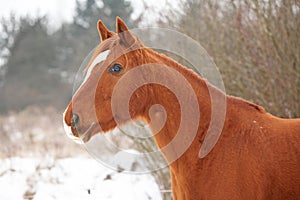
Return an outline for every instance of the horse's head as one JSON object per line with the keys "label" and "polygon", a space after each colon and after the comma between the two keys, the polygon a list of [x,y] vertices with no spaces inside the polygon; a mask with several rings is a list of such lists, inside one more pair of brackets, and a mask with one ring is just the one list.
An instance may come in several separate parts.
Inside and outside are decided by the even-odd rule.
{"label": "horse's head", "polygon": [[[89,141],[91,137],[98,133],[105,133],[133,121],[142,120],[150,126],[157,144],[169,161],[177,159],[190,145],[197,133],[198,127],[202,124],[203,134],[207,128],[211,136],[204,138],[203,152],[201,156],[207,154],[214,146],[221,132],[223,124],[218,121],[224,121],[226,105],[226,96],[222,92],[211,86],[197,74],[164,55],[156,52],[149,48],[145,47],[138,37],[131,33],[121,18],[116,19],[116,32],[109,31],[100,20],[97,24],[101,42],[95,50],[85,70],[85,77],[79,88],[74,95],[64,114],[63,122],[67,134],[76,141],[83,142]],[[218,128],[210,130],[209,126]],[[203,140],[204,134],[198,136]],[[172,38],[168,38],[170,42],[173,42]],[[205,55],[201,47],[201,54]],[[200,109],[202,118],[200,119]]]}
{"label": "horse's head", "polygon": [[[94,135],[98,133],[104,133],[133,119],[145,116],[145,108],[148,100],[147,95],[149,94],[147,85],[132,90],[131,98],[128,100],[128,93],[130,89],[135,86],[136,81],[142,80],[146,76],[141,69],[137,72],[138,76],[132,74],[125,77],[126,73],[139,66],[151,62],[151,57],[145,56],[150,49],[145,48],[138,38],[130,32],[124,22],[119,18],[116,19],[116,33],[109,31],[100,20],[98,23],[98,29],[101,40],[100,44],[95,51],[85,70],[85,79],[74,95],[64,114],[64,125],[68,135],[74,139],[82,139],[85,143]],[[117,102],[112,102],[117,99]]]}

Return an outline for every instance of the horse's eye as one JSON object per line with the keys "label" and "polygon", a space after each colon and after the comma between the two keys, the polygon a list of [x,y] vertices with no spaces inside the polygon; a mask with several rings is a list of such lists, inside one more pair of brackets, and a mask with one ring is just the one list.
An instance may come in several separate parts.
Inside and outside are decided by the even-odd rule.
{"label": "horse's eye", "polygon": [[123,68],[120,64],[116,63],[114,65],[110,67],[109,72],[115,74],[116,74],[122,71],[123,69]]}

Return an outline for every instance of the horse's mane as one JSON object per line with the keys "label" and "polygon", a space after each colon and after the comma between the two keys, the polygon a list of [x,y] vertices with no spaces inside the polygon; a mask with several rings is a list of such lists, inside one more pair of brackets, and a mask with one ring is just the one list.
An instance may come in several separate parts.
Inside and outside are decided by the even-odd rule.
{"label": "horse's mane", "polygon": [[[112,56],[115,58],[123,54],[124,54],[126,60],[128,59],[126,53],[131,51],[135,51],[142,50],[139,48],[145,49],[153,55],[159,57],[160,60],[162,60],[170,65],[177,67],[175,68],[180,68],[182,69],[184,74],[188,76],[196,77],[201,80],[200,83],[202,84],[206,84],[208,87],[211,86],[218,90],[220,90],[219,89],[212,85],[206,80],[201,77],[194,71],[184,66],[180,63],[167,56],[164,54],[157,52],[152,49],[148,47],[143,46],[141,42],[138,38],[139,37],[134,37],[134,42],[128,47],[120,49],[117,49],[118,52],[116,53],[112,51],[118,44],[120,47],[121,48],[120,42],[120,38],[116,33],[114,36],[107,39],[103,41],[97,46],[93,55],[89,62],[84,70],[84,75],[87,72],[93,61],[100,53],[104,51],[109,50],[111,51],[110,54],[116,54],[114,55]],[[264,113],[266,112],[263,107],[253,103],[237,97],[231,96],[226,96],[233,101],[235,105],[256,110],[260,112]],[[118,55],[117,56],[118,53],[122,53]]]}

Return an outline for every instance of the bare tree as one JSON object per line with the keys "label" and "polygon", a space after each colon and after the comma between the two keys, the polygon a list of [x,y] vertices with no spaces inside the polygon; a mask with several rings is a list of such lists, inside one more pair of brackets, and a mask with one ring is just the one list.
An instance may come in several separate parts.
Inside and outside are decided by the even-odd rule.
{"label": "bare tree", "polygon": [[221,71],[226,88],[227,93],[245,98],[263,106],[270,112],[276,115],[284,117],[300,117],[300,111],[300,34],[300,2],[295,0],[279,1],[268,1],[248,0],[244,1],[234,0],[217,1],[217,0],[208,1],[202,0],[188,0],[182,2],[182,10],[184,11],[179,20],[175,20],[167,15],[168,20],[171,24],[201,43],[213,58],[217,65]]}

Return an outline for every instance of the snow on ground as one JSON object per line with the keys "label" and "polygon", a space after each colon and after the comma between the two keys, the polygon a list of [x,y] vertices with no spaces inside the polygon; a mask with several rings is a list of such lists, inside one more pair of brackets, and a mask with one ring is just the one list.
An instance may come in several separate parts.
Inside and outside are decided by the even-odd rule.
{"label": "snow on ground", "polygon": [[44,158],[19,158],[9,158],[0,160],[0,200],[7,200],[31,199],[38,200],[64,200],[68,199],[77,200],[121,200],[150,200],[148,199],[158,200],[162,199],[159,188],[151,174],[131,174],[119,173],[103,166],[93,159],[87,158],[66,158],[62,159]]}

